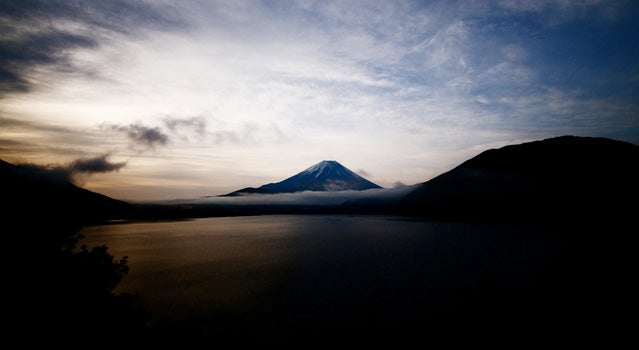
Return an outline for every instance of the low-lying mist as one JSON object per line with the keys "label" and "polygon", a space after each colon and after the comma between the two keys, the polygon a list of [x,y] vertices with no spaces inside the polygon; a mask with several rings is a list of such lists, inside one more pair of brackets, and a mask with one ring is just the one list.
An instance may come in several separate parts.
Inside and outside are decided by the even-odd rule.
{"label": "low-lying mist", "polygon": [[270,194],[250,194],[234,197],[229,197],[209,196],[197,198],[168,200],[154,203],[158,204],[176,205],[187,204],[203,204],[236,206],[237,205],[320,205],[332,206],[348,203],[368,202],[366,203],[391,202],[400,199],[415,188],[415,186],[402,186],[390,189],[373,189],[361,191],[352,190],[340,191],[307,191],[292,193]]}

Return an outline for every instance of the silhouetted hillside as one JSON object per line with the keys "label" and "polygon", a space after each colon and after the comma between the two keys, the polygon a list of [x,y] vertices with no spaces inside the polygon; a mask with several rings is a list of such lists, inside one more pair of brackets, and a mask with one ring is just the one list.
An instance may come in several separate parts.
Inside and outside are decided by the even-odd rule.
{"label": "silhouetted hillside", "polygon": [[634,215],[632,203],[636,202],[639,188],[639,146],[623,142],[602,138],[564,136],[539,141],[503,147],[486,151],[455,168],[423,184],[401,200],[401,212],[432,217],[459,219],[496,219],[501,221],[518,220],[551,220],[574,219],[591,220],[605,218],[615,219]]}
{"label": "silhouetted hillside", "polygon": [[127,203],[75,186],[63,177],[36,167],[18,166],[0,160],[0,187],[3,194],[2,198],[8,218],[13,219],[27,220],[24,224],[35,221],[52,220],[60,222],[72,222],[80,224],[89,223],[109,218],[115,218],[127,215],[133,207]]}
{"label": "silhouetted hillside", "polygon": [[106,246],[91,247],[77,246],[83,236],[80,232],[82,226],[108,219],[120,218],[131,214],[133,207],[127,203],[77,187],[68,181],[67,176],[48,169],[36,166],[17,166],[0,160],[0,186],[4,208],[2,213],[3,235],[8,253],[7,260],[12,262],[8,278],[13,284],[8,298],[15,305],[9,315],[21,335],[27,331],[44,336],[53,344],[67,343],[69,337],[81,340],[105,338],[105,340],[128,338],[143,332],[146,315],[137,305],[136,297],[126,294],[115,294],[113,290],[128,271],[127,258],[116,259],[108,253]]}

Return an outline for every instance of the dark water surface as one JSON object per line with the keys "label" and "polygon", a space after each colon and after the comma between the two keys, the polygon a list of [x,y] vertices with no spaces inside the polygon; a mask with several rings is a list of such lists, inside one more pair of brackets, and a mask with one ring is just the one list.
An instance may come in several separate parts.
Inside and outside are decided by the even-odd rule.
{"label": "dark water surface", "polygon": [[181,325],[195,332],[208,332],[248,329],[270,332],[285,330],[316,330],[391,329],[420,325],[473,322],[490,319],[514,317],[529,313],[531,320],[547,300],[539,297],[546,293],[561,253],[561,242],[557,236],[536,229],[484,224],[418,221],[388,216],[302,215],[261,216],[210,218],[187,221],[116,224],[84,228],[84,245],[108,244],[110,253],[117,257],[128,256],[130,271],[117,290],[140,294],[141,302],[152,314],[152,323],[159,327]]}

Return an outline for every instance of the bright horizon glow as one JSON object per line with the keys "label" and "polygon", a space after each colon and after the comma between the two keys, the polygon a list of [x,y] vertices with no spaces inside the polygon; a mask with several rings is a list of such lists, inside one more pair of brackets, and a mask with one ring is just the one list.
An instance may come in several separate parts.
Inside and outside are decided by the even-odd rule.
{"label": "bright horizon glow", "polygon": [[333,159],[387,189],[399,182],[410,185],[431,179],[486,149],[562,135],[604,136],[639,144],[639,43],[638,6],[632,1],[541,1],[532,3],[517,1],[364,1],[344,2],[320,1],[134,2],[116,0],[103,4],[99,2],[51,4],[39,1],[0,6],[0,158],[13,163],[61,164],[108,154],[108,161],[127,165],[83,176],[80,186],[123,200],[163,200],[223,194],[288,178],[323,159]]}

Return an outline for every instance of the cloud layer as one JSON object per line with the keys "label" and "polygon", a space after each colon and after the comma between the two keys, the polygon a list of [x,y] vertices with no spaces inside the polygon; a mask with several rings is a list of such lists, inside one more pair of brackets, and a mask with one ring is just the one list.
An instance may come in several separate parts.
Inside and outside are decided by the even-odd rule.
{"label": "cloud layer", "polygon": [[364,201],[367,203],[385,202],[386,203],[400,199],[414,188],[405,186],[400,188],[386,189],[373,189],[362,191],[355,191],[351,190],[341,191],[306,191],[302,192],[264,195],[260,194],[248,195],[236,197],[220,197],[212,196],[193,199],[185,199],[169,201],[166,203],[173,204],[205,204],[228,205],[340,205],[346,203],[355,203],[359,201]]}

